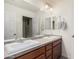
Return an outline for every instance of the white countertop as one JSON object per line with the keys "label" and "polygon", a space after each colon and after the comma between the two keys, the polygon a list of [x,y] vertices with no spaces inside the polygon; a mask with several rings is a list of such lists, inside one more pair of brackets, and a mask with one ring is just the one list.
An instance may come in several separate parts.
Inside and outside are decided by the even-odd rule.
{"label": "white countertop", "polygon": [[54,41],[62,37],[60,36],[51,36],[49,37],[44,37],[41,39],[36,39],[36,41],[40,42],[40,45],[48,43],[52,41]]}
{"label": "white countertop", "polygon": [[[5,55],[4,56],[5,56],[5,59],[8,59],[10,57],[10,58],[13,58],[19,56],[25,53],[29,52],[39,47],[43,46],[44,45],[48,43],[57,40],[62,37],[61,36],[48,36],[48,37],[42,37],[42,38],[35,39],[35,41],[38,41],[39,43],[38,45],[36,45],[29,48],[26,48],[11,54],[8,54],[5,49]],[[34,39],[33,40],[34,40]]]}

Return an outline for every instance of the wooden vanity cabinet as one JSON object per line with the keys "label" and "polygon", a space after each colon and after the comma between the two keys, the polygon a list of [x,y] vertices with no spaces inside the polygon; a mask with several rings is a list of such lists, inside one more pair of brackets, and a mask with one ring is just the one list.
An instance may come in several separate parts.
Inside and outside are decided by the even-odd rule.
{"label": "wooden vanity cabinet", "polygon": [[54,42],[53,43],[53,59],[59,59],[61,56],[62,51],[61,53],[62,48],[61,50],[62,46],[61,48],[62,44],[61,46],[62,43],[62,40],[60,39]]}
{"label": "wooden vanity cabinet", "polygon": [[57,40],[51,43],[49,43],[44,46],[29,52],[30,53],[27,53],[13,59],[59,59],[61,55],[61,51],[62,49],[61,48],[62,44],[61,46],[62,42],[62,39],[58,39],[60,40]]}
{"label": "wooden vanity cabinet", "polygon": [[42,48],[39,48],[28,53],[15,58],[16,59],[45,59],[45,47],[40,47]]}
{"label": "wooden vanity cabinet", "polygon": [[43,54],[38,57],[34,59],[45,59],[45,54]]}

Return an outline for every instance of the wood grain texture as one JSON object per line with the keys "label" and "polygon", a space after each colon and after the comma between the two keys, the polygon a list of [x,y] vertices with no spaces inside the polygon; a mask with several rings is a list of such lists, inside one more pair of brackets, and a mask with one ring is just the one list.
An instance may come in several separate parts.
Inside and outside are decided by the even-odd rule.
{"label": "wood grain texture", "polygon": [[62,39],[60,39],[53,42],[48,44],[46,44],[46,45],[32,51],[30,51],[30,52],[15,58],[13,59],[59,59],[61,56],[62,51],[61,53],[62,49]]}

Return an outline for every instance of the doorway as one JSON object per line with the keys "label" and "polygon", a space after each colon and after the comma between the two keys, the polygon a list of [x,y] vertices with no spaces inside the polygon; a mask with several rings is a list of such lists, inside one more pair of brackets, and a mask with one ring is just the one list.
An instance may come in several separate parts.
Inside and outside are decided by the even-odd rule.
{"label": "doorway", "polygon": [[32,37],[32,18],[24,16],[23,17],[23,36],[24,38],[31,37]]}

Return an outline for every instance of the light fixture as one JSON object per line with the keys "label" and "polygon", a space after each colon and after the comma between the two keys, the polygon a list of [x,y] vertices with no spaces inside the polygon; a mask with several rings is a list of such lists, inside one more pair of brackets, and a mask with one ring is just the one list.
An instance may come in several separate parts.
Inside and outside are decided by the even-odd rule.
{"label": "light fixture", "polygon": [[48,11],[52,12],[53,11],[52,6],[49,2],[51,1],[48,0],[42,0],[41,3],[43,4],[41,8],[40,7],[40,11]]}
{"label": "light fixture", "polygon": [[45,5],[45,8],[48,9],[50,7],[47,5]]}
{"label": "light fixture", "polygon": [[48,9],[51,11],[53,11],[53,8]]}
{"label": "light fixture", "polygon": [[49,6],[47,4],[45,5],[39,9],[42,11],[44,11],[49,9]]}
{"label": "light fixture", "polygon": [[52,12],[53,10],[53,8],[48,6],[48,5],[43,6],[45,7],[40,8],[40,11],[45,11],[46,10]]}

